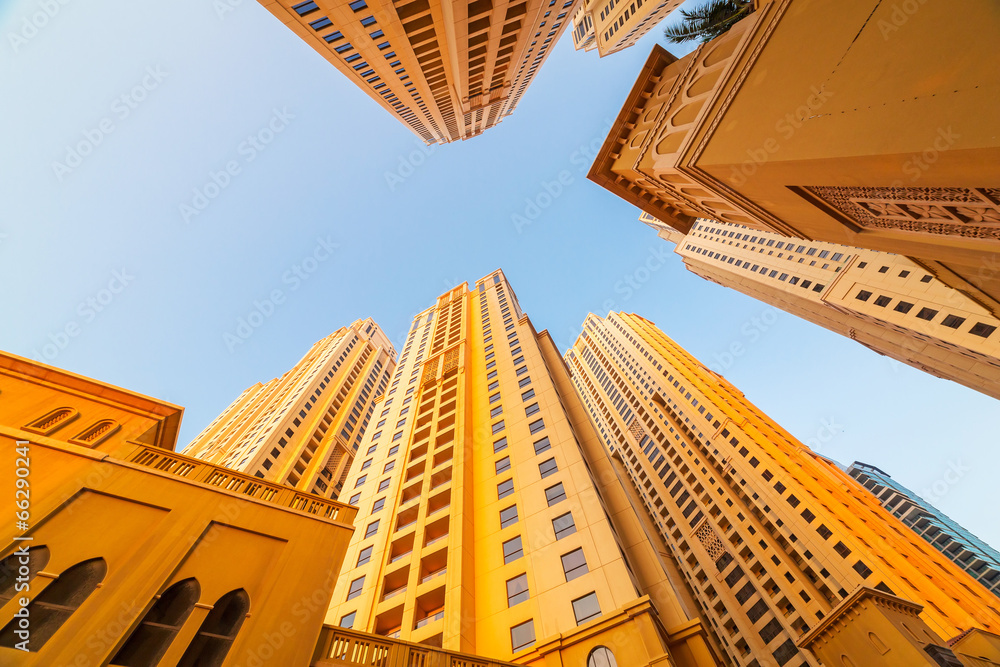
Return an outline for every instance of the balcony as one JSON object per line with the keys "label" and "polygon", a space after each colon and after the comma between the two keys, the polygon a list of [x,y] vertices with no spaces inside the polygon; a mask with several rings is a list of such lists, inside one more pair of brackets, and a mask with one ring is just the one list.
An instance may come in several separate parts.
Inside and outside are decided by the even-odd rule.
{"label": "balcony", "polygon": [[167,474],[177,476],[196,483],[217,487],[231,494],[255,499],[269,504],[315,515],[319,518],[334,522],[353,524],[357,512],[357,508],[248,475],[194,458],[159,448],[136,443],[134,449],[123,457],[128,462]]}
{"label": "balcony", "polygon": [[518,667],[514,664],[403,641],[384,636],[379,636],[332,626],[323,626],[310,667],[369,667],[373,665],[399,667],[450,667],[454,665],[466,665],[470,667]]}

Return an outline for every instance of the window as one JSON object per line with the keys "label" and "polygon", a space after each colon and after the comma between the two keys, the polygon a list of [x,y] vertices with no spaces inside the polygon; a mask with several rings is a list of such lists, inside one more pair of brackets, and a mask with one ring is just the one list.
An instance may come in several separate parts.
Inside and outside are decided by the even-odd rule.
{"label": "window", "polygon": [[894,308],[895,312],[907,313],[911,310],[914,304],[903,301],[899,301]]}
{"label": "window", "polygon": [[529,430],[532,435],[544,429],[545,427],[543,418],[529,424]]}
{"label": "window", "polygon": [[917,315],[918,318],[929,321],[933,319],[938,313],[938,311],[933,309],[927,308],[925,307],[920,310]]}
{"label": "window", "polygon": [[596,592],[592,592],[584,596],[573,601],[572,604],[577,625],[581,625],[587,621],[600,616],[601,612]]}
{"label": "window", "polygon": [[582,547],[561,556],[561,560],[566,581],[568,582],[589,572]]}
{"label": "window", "polygon": [[514,489],[513,480],[509,479],[502,482],[497,485],[498,493],[498,499],[501,499],[513,493]]}
{"label": "window", "polygon": [[571,512],[569,512],[552,520],[553,527],[556,539],[559,540],[576,532],[576,527]]}
{"label": "window", "polygon": [[499,474],[508,470],[511,468],[511,464],[509,456],[507,456],[495,462],[495,466],[496,474]]}
{"label": "window", "polygon": [[27,558],[26,573],[22,572],[22,555],[15,553],[10,555],[0,562],[0,608],[14,597],[16,591],[19,574],[21,583],[29,583],[47,564],[50,557],[49,549],[45,546],[29,547]]}
{"label": "window", "polygon": [[588,657],[587,667],[619,667],[612,652],[607,647],[599,646],[592,651]]}
{"label": "window", "polygon": [[970,329],[969,333],[978,336],[985,338],[989,337],[996,329],[996,326],[989,325],[980,322],[976,324]]}
{"label": "window", "polygon": [[314,31],[318,31],[323,29],[332,25],[332,21],[327,17],[323,17],[309,23],[310,27],[312,27]]}
{"label": "window", "polygon": [[548,437],[546,436],[539,440],[534,443],[534,450],[536,455],[540,454],[546,451],[551,448],[551,445]]}
{"label": "window", "polygon": [[356,597],[361,594],[363,587],[365,577],[363,576],[353,580],[350,584],[346,600],[350,600]]}
{"label": "window", "polygon": [[529,390],[521,394],[522,401],[526,401],[534,397],[535,395],[534,389],[529,389]]}
{"label": "window", "polygon": [[493,443],[494,453],[497,453],[506,449],[508,446],[507,438],[505,437]]}
{"label": "window", "polygon": [[501,396],[499,392],[497,392],[489,397],[489,400],[490,404],[494,403],[500,400]]}
{"label": "window", "polygon": [[925,276],[921,278],[921,283],[927,283],[931,281],[933,276],[929,275],[925,275]]}
{"label": "window", "polygon": [[530,384],[531,380],[530,376],[523,378],[519,381],[519,387],[522,388]]}
{"label": "window", "polygon": [[362,464],[361,469],[361,470],[365,470],[369,468],[370,467],[372,463],[372,459],[368,459]]}
{"label": "window", "polygon": [[558,472],[558,467],[554,458],[551,458],[539,464],[539,471],[542,478],[544,478]]}
{"label": "window", "polygon": [[371,513],[373,514],[381,510],[384,506],[385,498],[379,498],[374,502],[373,507]]}
{"label": "window", "polygon": [[516,537],[507,541],[502,544],[504,559],[504,563],[508,564],[523,557],[523,549],[521,536]]}
{"label": "window", "polygon": [[[313,0],[309,0],[306,2],[302,2],[292,6],[291,8],[296,11],[299,16],[305,16],[310,13],[318,10],[317,4]],[[118,661],[112,660],[113,663]],[[154,664],[156,661],[153,661]]]}
{"label": "window", "polygon": [[502,420],[492,425],[492,434],[496,434],[504,430],[505,426],[504,421]]}
{"label": "window", "polygon": [[352,628],[356,616],[356,612],[352,612],[342,617],[339,623],[339,626],[348,629]]}
{"label": "window", "polygon": [[395,464],[395,460],[391,460],[384,466],[383,473],[385,473],[389,472],[394,468]]}
{"label": "window", "polygon": [[366,480],[367,475],[361,475],[357,480],[355,486],[355,488],[357,488],[364,484]]}
{"label": "window", "polygon": [[531,646],[535,641],[535,633],[532,619],[527,621],[512,627],[510,631],[511,637],[512,652],[517,652]]}
{"label": "window", "polygon": [[762,640],[765,644],[769,643],[783,631],[783,628],[780,622],[776,619],[772,619],[759,630],[759,634]]}
{"label": "window", "polygon": [[856,295],[856,299],[866,301],[872,296],[872,292],[864,290],[862,290]]}
{"label": "window", "polygon": [[528,583],[526,574],[522,574],[511,579],[506,582],[508,607],[512,607],[529,599]]}
{"label": "window", "polygon": [[853,569],[859,573],[863,578],[868,578],[872,574],[872,570],[861,560],[859,560],[853,565]]}
{"label": "window", "polygon": [[950,314],[943,319],[941,323],[942,325],[950,328],[957,329],[965,322],[965,318]]}
{"label": "window", "polygon": [[352,496],[348,502],[348,504],[356,507],[360,499],[361,494],[357,493]]}
{"label": "window", "polygon": [[846,558],[850,555],[851,551],[843,542],[838,542],[834,547],[835,550],[841,557]]}
{"label": "window", "polygon": [[242,588],[228,593],[215,602],[178,664],[187,665],[196,664],[205,667],[218,667],[222,665],[250,609],[250,598]]}
{"label": "window", "polygon": [[379,520],[376,520],[368,525],[366,529],[365,538],[371,537],[377,533],[378,528],[379,524]]}
{"label": "window", "polygon": [[491,418],[494,418],[502,414],[503,410],[502,405],[501,406],[497,406],[491,410],[490,414]]}
{"label": "window", "polygon": [[892,298],[884,295],[880,295],[874,302],[876,306],[883,307],[887,306],[891,302]]}
{"label": "window", "polygon": [[500,525],[501,529],[505,528],[518,522],[518,514],[516,504],[515,506],[511,506],[500,511]]}
{"label": "window", "polygon": [[197,603],[201,592],[200,585],[193,577],[174,584],[163,592],[122,647],[111,661],[114,664],[144,667],[157,665],[160,660]]}
{"label": "window", "polygon": [[384,491],[388,488],[392,480],[388,478],[381,481],[378,487],[378,492]]}
{"label": "window", "polygon": [[556,504],[567,498],[562,483],[559,483],[546,489],[545,493],[549,507]]}
{"label": "window", "polygon": [[531,416],[541,411],[537,402],[530,405],[525,408],[525,412],[526,416]]}
{"label": "window", "polygon": [[357,565],[358,566],[364,565],[370,561],[371,555],[373,550],[373,546],[368,546],[361,551],[358,558]]}
{"label": "window", "polygon": [[368,7],[365,0],[356,0],[353,2],[349,3],[349,7],[355,12],[357,12],[367,8]]}

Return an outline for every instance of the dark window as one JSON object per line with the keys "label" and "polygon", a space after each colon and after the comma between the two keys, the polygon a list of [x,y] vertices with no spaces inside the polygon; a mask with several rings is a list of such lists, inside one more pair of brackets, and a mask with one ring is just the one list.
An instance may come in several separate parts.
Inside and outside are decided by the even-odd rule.
{"label": "dark window", "polygon": [[508,445],[507,439],[508,438],[504,437],[494,443],[494,453],[497,453],[506,449]]}
{"label": "dark window", "polygon": [[825,525],[826,524],[822,524],[817,527],[817,531],[824,539],[828,539],[832,535],[832,531],[829,530]]}
{"label": "dark window", "polygon": [[498,484],[497,488],[498,490],[498,498],[503,498],[513,493],[514,489],[513,479],[508,479]]}
{"label": "dark window", "polygon": [[178,663],[182,665],[197,665],[201,667],[218,667],[222,665],[245,619],[250,607],[249,595],[242,589],[237,589],[226,594],[216,602]]}
{"label": "dark window", "polygon": [[942,325],[950,328],[957,329],[965,322],[965,318],[954,315],[949,314],[943,319],[941,323]]}
{"label": "dark window", "polygon": [[747,602],[757,590],[752,583],[746,583],[736,594],[736,599],[741,605]]}
{"label": "dark window", "polygon": [[534,443],[534,448],[536,455],[537,455],[551,448],[551,445],[548,437],[546,436],[539,440]]}
{"label": "dark window", "polygon": [[499,474],[508,470],[511,468],[511,464],[509,456],[501,459],[495,462],[495,466],[496,474]]}
{"label": "dark window", "polygon": [[938,313],[938,311],[933,309],[927,308],[925,307],[920,310],[917,315],[918,318],[929,321],[933,319]]}
{"label": "dark window", "polygon": [[764,643],[767,644],[783,632],[783,627],[777,619],[772,619],[759,630],[759,634]]}
{"label": "dark window", "polygon": [[989,337],[996,329],[996,326],[989,325],[980,322],[976,324],[970,329],[969,333],[985,338]]}
{"label": "dark window", "polygon": [[850,555],[851,551],[843,542],[838,542],[834,547],[835,551],[844,558]]}
{"label": "dark window", "polygon": [[552,520],[553,527],[556,540],[561,539],[576,532],[576,527],[571,512],[569,512]]}
{"label": "dark window", "polygon": [[504,563],[507,564],[523,557],[523,549],[521,536],[516,537],[507,541],[502,544],[504,559]]}
{"label": "dark window", "polygon": [[762,599],[758,601],[748,609],[747,616],[752,623],[756,623],[768,610],[768,604]]}
{"label": "dark window", "polygon": [[794,643],[791,639],[788,639],[779,646],[772,654],[780,667],[784,665],[793,657],[798,654],[798,650]]}
{"label": "dark window", "polygon": [[500,511],[500,527],[505,528],[518,522],[518,514],[516,504],[515,506],[511,506]]}
{"label": "dark window", "polygon": [[908,313],[912,308],[914,304],[903,301],[899,301],[893,310],[903,313]]}
{"label": "dark window", "polygon": [[853,567],[863,578],[867,578],[872,574],[872,570],[862,561],[858,560]]}
{"label": "dark window", "polygon": [[888,305],[892,301],[891,297],[880,295],[874,302],[876,306],[884,307]]}
{"label": "dark window", "polygon": [[195,579],[189,578],[174,584],[164,591],[112,660],[112,664],[134,667],[152,667],[158,663],[198,601],[201,591],[200,586]]}
{"label": "dark window", "polygon": [[558,466],[554,458],[551,458],[539,464],[539,471],[542,479],[557,472],[558,472]]}

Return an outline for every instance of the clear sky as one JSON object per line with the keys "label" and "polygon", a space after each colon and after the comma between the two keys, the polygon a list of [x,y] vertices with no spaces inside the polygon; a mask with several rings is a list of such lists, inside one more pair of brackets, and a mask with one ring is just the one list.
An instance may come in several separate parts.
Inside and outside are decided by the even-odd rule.
{"label": "clear sky", "polygon": [[[589,164],[661,30],[655,30],[636,46],[607,58],[574,50],[568,34],[559,42],[512,116],[471,141],[429,149],[253,0],[176,0],[164,3],[88,3],[77,0],[0,0],[0,96],[4,100],[0,142],[0,348],[185,406],[182,447],[248,386],[279,375],[295,363],[313,342],[357,318],[373,316],[399,345],[413,315],[447,289],[502,267],[537,329],[548,328],[562,349],[572,343],[587,312],[633,311],[650,319],[704,362],[721,371],[754,402],[803,441],[845,464],[859,458],[884,469],[993,545],[1000,546],[1000,527],[991,508],[1000,506],[996,400],[881,357],[860,345],[688,273],[670,246],[637,220],[638,210],[584,179]],[[265,312],[245,340],[226,340],[257,307]],[[732,343],[740,343],[742,354],[726,358]],[[535,217],[519,227],[514,216]]]}

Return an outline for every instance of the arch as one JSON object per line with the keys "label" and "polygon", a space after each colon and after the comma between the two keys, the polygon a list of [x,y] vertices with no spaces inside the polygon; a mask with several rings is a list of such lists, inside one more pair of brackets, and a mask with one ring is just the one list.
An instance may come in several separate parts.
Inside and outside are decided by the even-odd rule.
{"label": "arch", "polygon": [[163,592],[145,615],[110,663],[124,667],[152,667],[158,664],[160,660],[192,611],[200,596],[201,591],[199,583],[193,578],[188,578],[172,585]]}
{"label": "arch", "polygon": [[26,576],[29,583],[47,564],[50,558],[50,552],[46,546],[41,545],[28,548],[27,557],[22,553],[15,552],[0,561],[0,607],[2,607],[13,598],[16,591],[17,578],[20,574],[23,578],[25,573],[21,571],[21,567],[27,566]]}
{"label": "arch", "polygon": [[116,421],[109,419],[105,419],[97,422],[86,429],[77,435],[70,439],[71,443],[90,447],[94,447],[102,442],[120,429],[120,424]]}
{"label": "arch", "polygon": [[179,667],[218,667],[222,665],[250,609],[250,598],[244,589],[237,589],[222,596],[207,615],[198,632],[179,662]]}
{"label": "arch", "polygon": [[76,409],[69,407],[62,407],[51,411],[24,426],[24,430],[38,434],[46,435],[52,433],[76,418],[80,415]]}
{"label": "arch", "polygon": [[845,654],[842,654],[840,659],[841,661],[842,667],[856,667],[855,663]]}
{"label": "arch", "polygon": [[873,632],[869,632],[868,635],[869,640],[875,648],[879,653],[880,655],[884,655],[890,650],[881,639]]}
{"label": "arch", "polygon": [[618,667],[617,662],[611,650],[604,646],[598,646],[591,651],[587,659],[587,667]]}
{"label": "arch", "polygon": [[901,622],[903,627],[913,640],[917,642],[921,645],[925,643],[905,622]]}
{"label": "arch", "polygon": [[[94,558],[77,564],[67,569],[37,595],[29,605],[28,612],[31,622],[31,633],[28,647],[31,652],[37,652],[61,627],[84,602],[104,579],[107,573],[107,562],[102,558]],[[21,640],[15,633],[18,628],[18,619],[14,618],[0,632],[0,646],[12,647]]]}

